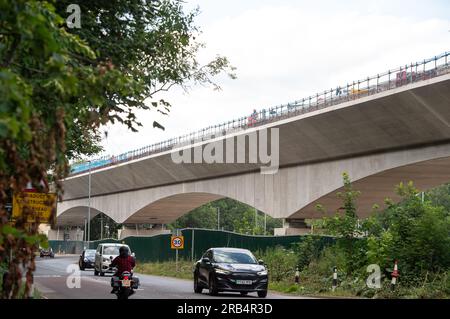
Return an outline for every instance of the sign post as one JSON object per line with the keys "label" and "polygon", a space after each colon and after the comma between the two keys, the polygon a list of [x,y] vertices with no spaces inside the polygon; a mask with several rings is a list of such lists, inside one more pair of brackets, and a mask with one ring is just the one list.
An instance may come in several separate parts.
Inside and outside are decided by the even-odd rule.
{"label": "sign post", "polygon": [[176,235],[175,236],[171,236],[171,249],[175,249],[176,251],[176,272],[178,272],[178,250],[180,249],[184,249],[184,236],[180,235],[177,234],[179,234],[179,230],[177,228],[176,233]]}

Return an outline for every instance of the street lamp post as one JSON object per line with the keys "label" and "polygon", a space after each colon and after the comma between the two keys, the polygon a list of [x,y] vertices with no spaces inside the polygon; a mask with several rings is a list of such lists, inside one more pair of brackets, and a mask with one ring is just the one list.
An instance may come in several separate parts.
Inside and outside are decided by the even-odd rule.
{"label": "street lamp post", "polygon": [[87,240],[89,246],[90,238],[90,229],[91,211],[90,203],[91,195],[91,161],[89,161],[89,166],[88,185],[88,225]]}
{"label": "street lamp post", "polygon": [[[87,240],[87,220],[85,217],[84,222],[84,235],[83,238],[85,243]],[[60,239],[58,238],[59,236],[59,225],[58,228],[58,234],[57,239]]]}
{"label": "street lamp post", "polygon": [[267,228],[267,214],[264,214],[264,235],[267,235],[267,230],[266,232]]}
{"label": "street lamp post", "polygon": [[217,230],[220,230],[220,207],[217,207]]}
{"label": "street lamp post", "polygon": [[257,222],[257,209],[255,206],[255,226],[254,235],[256,235],[257,229],[257,225],[258,227]]}
{"label": "street lamp post", "polygon": [[100,235],[101,239],[100,237],[101,241],[103,238],[103,213],[101,213],[101,237]]}

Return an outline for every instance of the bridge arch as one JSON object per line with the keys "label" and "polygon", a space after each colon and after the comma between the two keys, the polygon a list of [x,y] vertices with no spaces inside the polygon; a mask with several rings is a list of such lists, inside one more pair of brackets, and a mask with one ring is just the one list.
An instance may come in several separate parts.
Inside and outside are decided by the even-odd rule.
{"label": "bridge arch", "polygon": [[[69,208],[61,213],[57,215],[57,225],[72,226],[80,226],[84,225],[84,221],[88,216],[88,205],[83,205],[81,206],[76,206]],[[90,211],[90,215],[91,219],[92,219],[99,214],[103,212],[91,206]]]}
{"label": "bridge arch", "polygon": [[[372,211],[373,205],[376,204],[382,209],[386,207],[384,199],[389,198],[396,202],[400,200],[400,196],[394,193],[395,186],[401,182],[406,183],[412,181],[415,187],[421,191],[426,191],[433,188],[450,182],[450,156],[446,156],[417,162],[383,170],[359,179],[350,175],[353,189],[362,192],[357,201],[357,209],[359,216],[363,218],[369,216]],[[320,213],[316,207],[320,203],[326,210],[325,215],[329,216],[335,213],[342,205],[342,200],[338,198],[338,193],[344,191],[344,189],[341,176],[340,187],[337,187],[333,190],[317,198],[298,210],[287,218],[292,219],[315,218],[323,217],[325,213]],[[448,147],[447,152],[450,152],[450,147]],[[435,155],[439,154],[438,150]],[[414,160],[413,156],[410,160]]]}
{"label": "bridge arch", "polygon": [[[206,203],[225,197],[233,199],[253,207],[275,218],[316,218],[321,217],[314,207],[317,202],[329,208],[329,214],[333,214],[340,203],[336,198],[335,193],[342,189],[342,172],[348,172],[356,188],[361,190],[363,195],[359,198],[361,218],[369,214],[374,203],[383,204],[385,196],[395,199],[394,186],[401,181],[414,181],[417,187],[424,190],[450,181],[450,143],[446,143],[412,149],[398,150],[324,162],[281,168],[275,175],[266,175],[256,172],[148,188],[95,196],[91,198],[91,208],[104,213],[119,223],[149,223],[162,224],[169,223],[185,213]],[[58,204],[58,219],[71,212],[80,215],[81,206],[86,213],[87,198],[65,200]],[[78,220],[81,225],[84,221],[84,215]]]}

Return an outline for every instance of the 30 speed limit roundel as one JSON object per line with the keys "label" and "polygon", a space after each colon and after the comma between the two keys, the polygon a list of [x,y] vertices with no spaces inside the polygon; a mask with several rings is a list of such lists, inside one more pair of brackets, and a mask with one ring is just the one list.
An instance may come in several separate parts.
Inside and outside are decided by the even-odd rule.
{"label": "30 speed limit roundel", "polygon": [[171,236],[171,248],[174,249],[184,249],[184,237],[182,236]]}

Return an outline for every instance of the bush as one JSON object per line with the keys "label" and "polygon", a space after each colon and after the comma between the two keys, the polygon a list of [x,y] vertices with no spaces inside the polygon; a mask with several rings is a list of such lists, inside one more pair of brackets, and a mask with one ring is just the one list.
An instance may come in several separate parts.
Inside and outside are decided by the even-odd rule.
{"label": "bush", "polygon": [[284,280],[289,279],[293,280],[295,273],[296,266],[297,262],[297,257],[295,253],[291,250],[287,250],[280,246],[274,248],[270,248],[263,252],[257,252],[258,259],[263,259],[268,268],[269,272],[269,278],[273,281],[280,281]]}
{"label": "bush", "polygon": [[300,271],[307,267],[314,258],[318,258],[320,254],[322,246],[319,237],[313,236],[305,236],[301,242],[293,244],[293,250],[297,256],[297,265]]}

